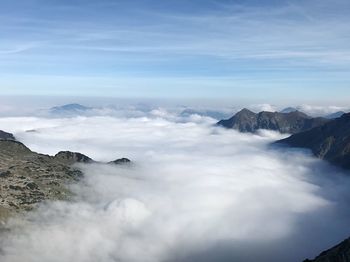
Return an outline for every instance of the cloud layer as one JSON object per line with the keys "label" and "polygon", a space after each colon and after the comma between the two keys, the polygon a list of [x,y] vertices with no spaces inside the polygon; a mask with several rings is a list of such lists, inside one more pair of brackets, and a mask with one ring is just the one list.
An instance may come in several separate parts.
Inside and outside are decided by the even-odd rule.
{"label": "cloud layer", "polygon": [[[234,131],[213,127],[211,119],[198,117],[196,121],[176,121],[164,112],[153,117],[124,118],[104,117],[81,117],[65,119],[17,118],[5,118],[0,121],[2,128],[14,132],[18,138],[35,151],[52,154],[64,149],[85,153],[97,160],[108,161],[122,156],[131,158],[135,164],[130,168],[98,164],[81,166],[86,175],[83,183],[71,187],[76,194],[75,201],[46,203],[24,220],[11,220],[14,231],[1,241],[2,250],[0,260],[5,262],[22,261],[36,262],[57,261],[107,261],[258,261],[300,261],[347,237],[349,225],[349,179],[339,171],[313,158],[306,152],[292,150],[285,152],[269,146],[270,142],[282,136],[265,130],[255,135],[238,133]],[[36,132],[24,132],[34,128]]]}

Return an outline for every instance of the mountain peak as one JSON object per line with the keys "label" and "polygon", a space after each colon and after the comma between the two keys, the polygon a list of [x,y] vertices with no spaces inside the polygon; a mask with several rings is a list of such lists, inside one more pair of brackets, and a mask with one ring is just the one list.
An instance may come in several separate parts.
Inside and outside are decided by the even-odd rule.
{"label": "mountain peak", "polygon": [[256,114],[252,111],[246,108],[241,109],[238,113],[237,111],[236,115],[243,114],[254,114],[254,115]]}
{"label": "mountain peak", "polygon": [[83,154],[77,152],[65,151],[59,151],[54,157],[54,158],[59,160],[64,161],[71,164],[72,163],[92,163],[93,161],[91,158]]}
{"label": "mountain peak", "polygon": [[305,113],[298,110],[295,110],[287,113],[283,113],[287,115],[298,116],[306,118],[312,118],[306,114]]}

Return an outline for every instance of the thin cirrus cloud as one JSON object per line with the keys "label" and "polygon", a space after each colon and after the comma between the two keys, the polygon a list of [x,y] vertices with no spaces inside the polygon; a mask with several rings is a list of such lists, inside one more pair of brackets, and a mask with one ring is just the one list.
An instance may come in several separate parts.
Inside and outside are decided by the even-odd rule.
{"label": "thin cirrus cloud", "polygon": [[[132,3],[122,2],[102,1],[98,3],[90,1],[82,3],[30,1],[26,5],[27,9],[19,10],[11,8],[13,4],[5,3],[7,14],[0,17],[3,38],[7,39],[7,45],[2,50],[14,50],[11,44],[22,41],[24,45],[35,41],[41,43],[33,48],[21,49],[16,52],[0,52],[3,61],[0,65],[3,76],[2,86],[6,86],[11,74],[22,75],[58,75],[65,77],[113,77],[117,83],[119,78],[124,78],[120,85],[139,77],[154,79],[168,77],[168,82],[185,77],[196,79],[205,77],[212,78],[211,88],[222,85],[220,78],[251,78],[252,84],[233,80],[230,95],[248,94],[244,87],[250,87],[255,90],[264,89],[278,81],[280,86],[273,87],[266,93],[277,93],[281,96],[286,88],[308,88],[315,92],[319,87],[324,90],[334,83],[332,87],[341,91],[347,87],[350,52],[348,44],[349,22],[346,12],[350,7],[347,1],[295,1],[284,2],[267,1],[264,5],[252,0],[238,4],[228,1],[177,1],[171,1],[160,4],[154,1],[137,1]],[[83,84],[71,87],[71,94],[94,94],[98,87],[98,78],[92,82],[94,87],[84,88]],[[16,89],[23,93],[26,88],[23,84],[12,80]],[[153,88],[145,85],[133,88],[140,94],[145,94],[143,88]],[[327,97],[324,93],[335,96],[326,91],[318,94],[320,99]],[[163,85],[162,81],[154,80],[152,85],[159,86]],[[118,93],[118,84],[114,84],[114,95]],[[169,88],[169,96],[177,92]],[[35,83],[30,83],[31,88],[35,89]],[[50,93],[50,90],[42,91],[38,93]],[[52,84],[47,80],[48,89]],[[203,88],[205,95],[208,88]],[[41,9],[34,8],[40,4]],[[185,87],[191,89],[190,85]]]}

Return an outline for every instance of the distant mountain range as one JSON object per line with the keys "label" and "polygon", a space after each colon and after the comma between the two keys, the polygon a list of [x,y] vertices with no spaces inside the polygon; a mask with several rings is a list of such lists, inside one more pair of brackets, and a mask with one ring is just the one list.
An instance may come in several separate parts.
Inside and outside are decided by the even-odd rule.
{"label": "distant mountain range", "polygon": [[79,104],[74,103],[72,104],[68,104],[61,106],[51,107],[53,108],[49,109],[49,113],[55,115],[65,115],[76,114],[80,114],[92,109],[94,108],[84,106]]}
{"label": "distant mountain range", "polygon": [[[322,117],[329,119],[334,119],[339,117],[346,113],[347,112],[342,111],[338,111],[336,112],[322,115]],[[290,113],[296,111],[298,111],[303,112],[302,108],[298,107],[297,108],[293,107],[287,107],[280,111],[280,113]]]}
{"label": "distant mountain range", "polygon": [[282,133],[288,133],[293,134],[308,130],[314,127],[319,126],[329,121],[328,119],[317,117],[318,118],[313,118],[301,112],[297,111],[293,111],[285,113],[277,112],[268,112],[264,111],[259,113],[255,113],[247,109],[243,109],[227,120],[221,120],[216,124],[227,128],[235,129],[241,132],[255,132],[260,129],[266,129],[271,130],[278,131]]}
{"label": "distant mountain range", "polygon": [[183,110],[180,114],[180,116],[187,117],[192,115],[196,115],[210,117],[219,120],[223,118],[228,117],[228,113],[222,112],[223,111],[208,110],[188,109],[190,108]]}
{"label": "distant mountain range", "polygon": [[329,114],[324,117],[328,119],[333,119],[341,117],[344,113],[345,115],[345,112],[343,111],[339,111],[331,114]]}

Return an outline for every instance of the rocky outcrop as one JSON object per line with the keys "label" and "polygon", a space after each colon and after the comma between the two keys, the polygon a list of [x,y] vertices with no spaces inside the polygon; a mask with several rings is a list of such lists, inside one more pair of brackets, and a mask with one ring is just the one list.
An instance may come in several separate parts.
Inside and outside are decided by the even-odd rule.
{"label": "rocky outcrop", "polygon": [[67,164],[82,163],[90,163],[94,162],[92,159],[85,155],[77,152],[63,151],[61,151],[55,155],[54,158]]}
{"label": "rocky outcrop", "polygon": [[83,175],[81,171],[71,166],[63,159],[58,158],[33,152],[20,142],[9,140],[0,140],[0,222],[11,214],[25,210],[33,209],[38,203],[44,200],[49,200],[66,199],[71,195],[66,186],[66,184],[79,180]]}
{"label": "rocky outcrop", "polygon": [[347,113],[338,118],[331,121],[323,125],[301,133],[293,135],[285,139],[280,140],[275,143],[279,144],[283,144],[294,147],[309,148],[316,157],[327,160],[331,163],[346,169],[350,169],[350,113]]}
{"label": "rocky outcrop", "polygon": [[[76,152],[62,151],[53,156],[41,154],[32,151],[20,142],[10,139],[8,140],[0,139],[0,225],[7,217],[14,213],[32,209],[40,202],[46,200],[54,200],[67,199],[72,195],[65,185],[79,181],[83,174],[74,164],[79,163],[103,163],[95,161],[86,155]],[[108,163],[116,165],[131,164],[130,160],[126,158],[121,158]]]}
{"label": "rocky outcrop", "polygon": [[121,159],[117,159],[108,163],[108,164],[121,165],[131,164],[131,160],[130,160],[127,158],[119,158]]}
{"label": "rocky outcrop", "polygon": [[350,237],[339,244],[330,249],[323,252],[313,260],[307,259],[303,261],[305,262],[349,262],[350,260]]}
{"label": "rocky outcrop", "polygon": [[5,132],[1,130],[0,131],[0,139],[3,140],[15,140],[15,138],[13,134]]}
{"label": "rocky outcrop", "polygon": [[260,129],[266,129],[271,130],[278,131],[282,133],[288,133],[293,134],[308,130],[315,127],[319,126],[329,121],[328,119],[322,118],[314,118],[310,117],[303,113],[298,111],[293,111],[288,113],[272,112],[266,112],[264,111],[257,114],[247,109],[244,109],[239,112],[229,119],[219,121],[217,125],[229,128],[235,129],[241,132],[255,132]]}

